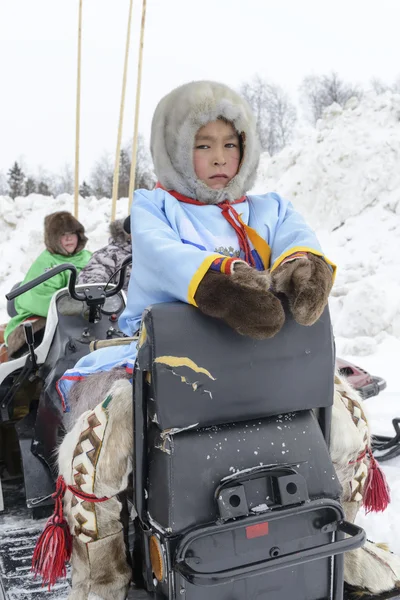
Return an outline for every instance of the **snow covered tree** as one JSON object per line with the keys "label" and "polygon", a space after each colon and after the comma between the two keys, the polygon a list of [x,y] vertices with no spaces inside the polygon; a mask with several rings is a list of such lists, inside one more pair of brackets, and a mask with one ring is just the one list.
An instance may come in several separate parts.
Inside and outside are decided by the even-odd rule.
{"label": "snow covered tree", "polygon": [[93,191],[92,190],[88,183],[84,180],[82,183],[82,184],[79,189],[79,193],[81,197],[85,198],[93,195]]}
{"label": "snow covered tree", "polygon": [[37,193],[47,196],[55,195],[54,191],[55,187],[55,178],[54,174],[48,171],[43,165],[39,165],[37,169],[35,178],[37,182]]}
{"label": "snow covered tree", "polygon": [[35,193],[36,191],[36,182],[34,178],[29,176],[25,182],[25,195],[27,196],[32,193]]}
{"label": "snow covered tree", "polygon": [[38,185],[37,191],[39,195],[40,194],[46,196],[51,196],[52,194],[49,186],[48,183],[44,182],[45,181],[40,181]]}
{"label": "snow covered tree", "polygon": [[18,163],[19,162],[15,162],[13,166],[8,173],[8,177],[9,191],[11,198],[15,199],[18,196],[22,196],[24,192],[24,187],[25,175],[22,170]]}
{"label": "snow covered tree", "polygon": [[354,97],[361,98],[363,93],[359,87],[345,82],[340,78],[336,72],[333,72],[328,75],[322,75],[318,76],[314,75],[308,76],[304,78],[300,87],[300,92],[301,100],[305,108],[308,119],[315,125],[317,121],[322,115],[325,108],[335,103],[343,107],[350,98]]}
{"label": "snow covered tree", "polygon": [[129,192],[130,174],[131,163],[130,156],[127,149],[121,149],[120,156],[120,168],[119,172],[118,193],[118,198],[124,197],[128,197]]}
{"label": "snow covered tree", "polygon": [[256,75],[251,81],[242,83],[239,92],[249,103],[256,117],[256,123],[262,147],[262,149],[267,151],[272,155],[280,151],[291,139],[297,118],[296,110],[294,105],[285,91],[279,86],[267,81]]}

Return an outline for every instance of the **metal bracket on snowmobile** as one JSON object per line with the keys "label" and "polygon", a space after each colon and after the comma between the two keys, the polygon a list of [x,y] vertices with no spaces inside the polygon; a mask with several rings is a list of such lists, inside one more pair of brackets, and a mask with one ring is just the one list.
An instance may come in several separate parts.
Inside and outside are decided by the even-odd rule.
{"label": "metal bracket on snowmobile", "polygon": [[[197,567],[198,560],[196,554],[204,541],[212,539],[217,546],[220,537],[236,531],[239,525],[234,522],[198,528],[186,534],[179,542],[175,556],[175,570],[190,584],[197,586],[217,586],[224,583],[231,583],[250,576],[269,574],[274,571],[282,569],[293,568],[309,561],[318,560],[345,552],[360,547],[365,543],[366,537],[365,531],[358,526],[341,519],[341,507],[337,502],[326,499],[320,499],[320,507],[337,514],[337,520],[321,526],[321,533],[336,533],[336,539],[331,539],[322,544],[285,554],[277,547],[271,549],[270,555],[267,559],[249,564],[232,567],[221,570],[206,571]],[[284,522],[285,518],[290,518],[294,515],[305,515],[313,512],[312,504],[297,507],[268,514],[268,524],[278,521]],[[247,527],[263,525],[259,521],[265,517],[259,516],[245,522]],[[341,591],[336,587],[333,597],[335,600],[341,598]]]}
{"label": "metal bracket on snowmobile", "polygon": [[119,278],[116,286],[107,291],[107,287],[97,286],[97,289],[93,286],[86,288],[80,293],[76,289],[77,269],[72,263],[66,263],[57,266],[51,269],[42,275],[6,294],[7,300],[12,300],[47,280],[60,273],[67,270],[71,271],[68,287],[69,295],[75,300],[82,301],[86,303],[89,308],[89,314],[88,319],[90,323],[94,323],[101,319],[101,307],[104,305],[106,298],[116,295],[122,289],[125,279],[125,275],[128,265],[132,262],[132,258],[128,256],[121,265]]}
{"label": "metal bracket on snowmobile", "polygon": [[266,504],[269,510],[278,507],[284,507],[309,501],[309,497],[305,478],[301,475],[290,465],[277,467],[273,465],[256,467],[247,471],[226,477],[216,489],[215,496],[218,507],[220,520],[223,522],[245,516],[250,516],[251,512],[249,508],[246,495],[247,487],[252,485],[255,479],[264,478],[268,496]]}

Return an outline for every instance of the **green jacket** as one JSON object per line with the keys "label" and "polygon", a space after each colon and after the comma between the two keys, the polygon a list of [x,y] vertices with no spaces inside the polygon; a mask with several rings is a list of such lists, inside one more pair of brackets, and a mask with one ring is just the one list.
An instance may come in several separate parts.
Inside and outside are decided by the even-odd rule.
{"label": "green jacket", "polygon": [[[5,342],[7,345],[7,339],[11,332],[15,330],[21,323],[30,317],[35,316],[47,317],[51,299],[54,293],[68,285],[70,271],[63,271],[34,288],[15,298],[15,307],[18,314],[10,320],[4,332]],[[78,274],[85,267],[91,257],[91,253],[87,250],[82,250],[75,255],[67,256],[51,253],[45,249],[33,263],[21,285],[26,283],[41,275],[53,267],[66,263],[72,263],[77,268]]]}

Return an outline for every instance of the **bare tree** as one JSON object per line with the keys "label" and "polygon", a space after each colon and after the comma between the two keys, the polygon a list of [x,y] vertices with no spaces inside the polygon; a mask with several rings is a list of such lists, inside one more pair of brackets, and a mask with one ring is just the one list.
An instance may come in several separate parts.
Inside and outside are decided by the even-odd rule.
{"label": "bare tree", "polygon": [[279,86],[267,81],[256,75],[251,81],[243,83],[240,88],[240,93],[249,103],[256,117],[256,124],[263,150],[267,150],[271,155],[280,151],[290,140],[293,134],[294,128],[297,118],[296,110],[287,93]]}
{"label": "bare tree", "polygon": [[64,193],[73,194],[74,192],[74,171],[69,163],[65,163],[58,174],[56,175],[54,185],[54,191],[56,195]]}
{"label": "bare tree", "polygon": [[0,195],[8,195],[9,188],[8,187],[7,179],[3,171],[0,171]]}
{"label": "bare tree", "polygon": [[359,86],[350,84],[343,81],[335,71],[330,74],[317,76],[315,75],[308,76],[304,78],[300,88],[301,99],[306,109],[307,115],[310,121],[315,124],[322,115],[325,108],[335,103],[344,106],[347,101],[352,97],[362,98],[362,91]]}
{"label": "bare tree", "polygon": [[109,154],[105,152],[95,164],[91,173],[90,184],[95,196],[99,198],[105,197],[110,198],[112,197],[113,178],[113,172],[114,170],[112,161]]}
{"label": "bare tree", "polygon": [[239,90],[240,94],[245,98],[250,105],[255,116],[257,129],[263,149],[266,151],[268,143],[265,137],[265,133],[267,129],[269,121],[269,117],[267,109],[267,96],[265,88],[265,83],[259,75],[255,75],[251,81],[242,83]]}
{"label": "bare tree", "polygon": [[373,78],[371,81],[371,86],[374,91],[379,95],[385,93],[385,92],[390,90],[390,86],[389,85],[378,78]]}
{"label": "bare tree", "polygon": [[[138,139],[136,162],[135,181],[134,189],[153,189],[156,181],[151,158],[149,150],[142,134],[139,134]],[[121,170],[123,166],[127,169],[129,164],[129,173],[130,171],[131,161],[130,159],[132,151],[131,144],[121,151]],[[125,155],[125,160],[124,164],[122,161],[124,151]],[[128,191],[129,189],[129,177],[128,179]],[[126,156],[128,159],[129,163],[126,162]]]}
{"label": "bare tree", "polygon": [[400,93],[400,76],[391,84],[384,82],[378,78],[372,78],[371,83],[372,89],[379,95],[389,91],[393,93]]}
{"label": "bare tree", "polygon": [[296,109],[289,99],[288,95],[278,85],[270,85],[268,89],[269,93],[270,105],[271,122],[273,134],[273,139],[271,139],[271,154],[279,152],[282,148],[286,146],[292,137],[297,117]]}

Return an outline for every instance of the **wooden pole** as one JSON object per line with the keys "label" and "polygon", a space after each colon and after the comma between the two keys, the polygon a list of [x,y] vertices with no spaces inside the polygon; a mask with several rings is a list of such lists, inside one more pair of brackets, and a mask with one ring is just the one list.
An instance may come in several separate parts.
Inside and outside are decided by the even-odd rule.
{"label": "wooden pole", "polygon": [[127,77],[127,73],[129,58],[130,38],[132,14],[133,0],[130,0],[127,33],[123,77],[121,98],[119,120],[115,161],[112,198],[111,221],[114,221],[116,217],[116,204],[118,195],[120,164],[120,156],[122,136],[124,112],[126,88]]}
{"label": "wooden pole", "polygon": [[79,151],[80,147],[79,143],[80,139],[80,106],[81,84],[81,49],[82,27],[82,0],[79,0],[79,16],[78,39],[78,55],[77,78],[76,112],[76,123],[75,158],[75,175],[74,198],[74,215],[77,219],[79,215]]}
{"label": "wooden pole", "polygon": [[142,70],[143,49],[144,41],[145,22],[146,14],[146,0],[143,0],[142,8],[141,31],[140,36],[138,69],[137,78],[136,99],[135,112],[134,133],[132,147],[132,152],[130,176],[129,195],[129,213],[133,199],[133,195],[135,183],[136,159],[137,152],[138,132],[141,84]]}

